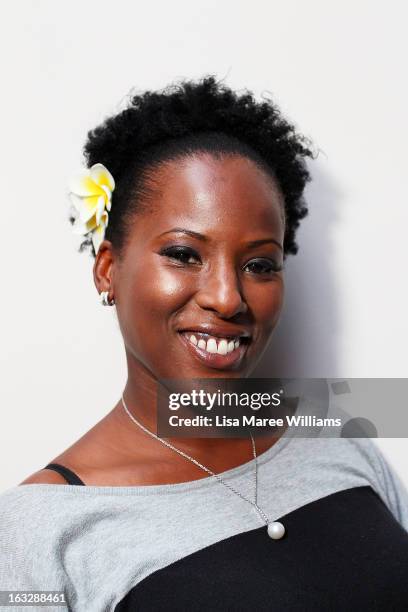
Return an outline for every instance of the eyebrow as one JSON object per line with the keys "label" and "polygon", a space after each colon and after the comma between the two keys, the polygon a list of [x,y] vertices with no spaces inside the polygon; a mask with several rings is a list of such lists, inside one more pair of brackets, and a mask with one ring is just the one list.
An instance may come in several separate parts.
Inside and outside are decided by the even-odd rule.
{"label": "eyebrow", "polygon": [[[189,229],[179,227],[175,227],[159,235],[160,236],[170,233],[176,232],[179,233],[183,233],[198,239],[204,242],[208,242],[208,238],[204,235]],[[271,237],[270,238],[266,238],[248,242],[246,245],[247,247],[252,248],[268,243],[272,243],[279,247],[282,251],[282,245],[278,241]]]}

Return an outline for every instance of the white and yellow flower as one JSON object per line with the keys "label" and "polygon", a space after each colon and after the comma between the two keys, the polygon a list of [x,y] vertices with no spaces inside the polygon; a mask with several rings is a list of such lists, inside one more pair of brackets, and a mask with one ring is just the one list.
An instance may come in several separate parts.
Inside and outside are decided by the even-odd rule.
{"label": "white and yellow flower", "polygon": [[104,238],[106,228],[108,224],[109,216],[108,212],[111,208],[112,193],[115,187],[115,183],[113,177],[103,164],[98,163],[89,168],[82,171],[70,181],[69,188],[69,197],[72,204],[72,212],[75,218],[72,230],[74,234],[85,235],[92,231],[92,240],[95,251],[97,253],[100,245]]}

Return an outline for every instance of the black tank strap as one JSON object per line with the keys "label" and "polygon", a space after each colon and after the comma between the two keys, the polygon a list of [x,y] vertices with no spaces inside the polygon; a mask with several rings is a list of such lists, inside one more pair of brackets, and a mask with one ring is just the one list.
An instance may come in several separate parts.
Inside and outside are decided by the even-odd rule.
{"label": "black tank strap", "polygon": [[57,463],[49,463],[42,469],[50,469],[55,471],[59,473],[67,480],[68,484],[75,485],[86,485],[73,471],[66,467]]}

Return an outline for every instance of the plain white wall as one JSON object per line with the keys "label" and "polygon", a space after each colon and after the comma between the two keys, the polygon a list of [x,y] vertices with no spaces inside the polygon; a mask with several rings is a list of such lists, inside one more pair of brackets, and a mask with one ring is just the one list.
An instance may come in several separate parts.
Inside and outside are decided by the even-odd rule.
{"label": "plain white wall", "polygon": [[[77,253],[78,238],[73,236],[67,218],[66,182],[82,163],[81,150],[88,130],[117,110],[132,87],[138,90],[162,87],[180,77],[198,78],[211,72],[234,88],[271,93],[286,115],[323,151],[312,167],[314,182],[306,189],[311,212],[299,234],[300,253],[288,262],[286,307],[263,367],[269,375],[315,377],[407,377],[408,369],[406,355],[408,297],[406,284],[408,208],[406,203],[407,81],[404,59],[407,55],[405,2],[341,1],[270,1],[208,0],[137,3],[123,0],[61,3],[50,0],[15,0],[4,5],[0,27],[1,95],[0,131],[2,293],[1,298],[0,489],[15,485],[66,448],[110,410],[122,392],[126,378],[124,353],[117,323],[111,310],[101,306],[92,280],[92,261],[88,253]],[[380,440],[384,452],[408,485],[406,439]]]}

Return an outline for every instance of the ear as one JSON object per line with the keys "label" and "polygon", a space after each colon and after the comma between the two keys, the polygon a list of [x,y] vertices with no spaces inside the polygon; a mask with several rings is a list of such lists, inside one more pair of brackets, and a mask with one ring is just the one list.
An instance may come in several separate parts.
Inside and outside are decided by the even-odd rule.
{"label": "ear", "polygon": [[96,255],[93,270],[94,282],[98,292],[107,291],[111,294],[113,294],[113,280],[114,260],[112,244],[109,240],[103,240]]}

